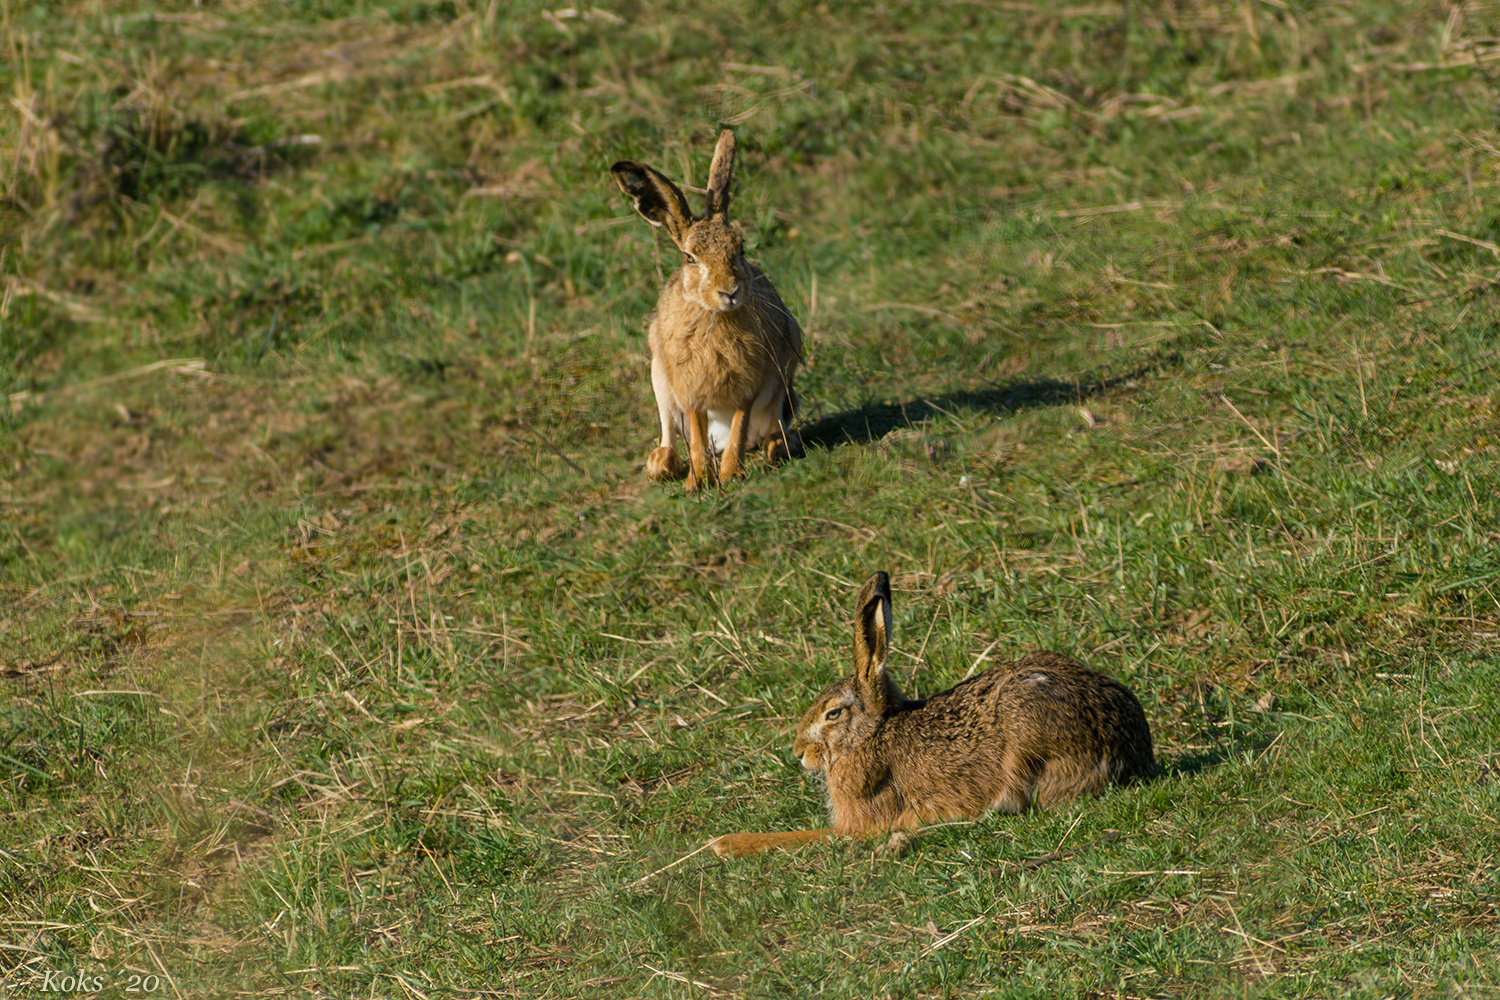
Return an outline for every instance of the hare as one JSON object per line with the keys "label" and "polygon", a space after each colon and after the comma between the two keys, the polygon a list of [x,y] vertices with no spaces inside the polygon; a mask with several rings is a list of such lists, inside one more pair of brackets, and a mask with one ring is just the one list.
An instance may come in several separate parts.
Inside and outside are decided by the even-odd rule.
{"label": "hare", "polygon": [[801,721],[792,749],[807,770],[825,775],[832,827],[817,830],[727,834],[707,845],[719,856],[738,856],[842,836],[872,835],[911,829],[928,822],[978,816],[990,809],[1011,813],[1054,806],[1083,794],[1098,795],[1111,785],[1147,780],[1157,774],[1149,727],[1139,700],[1120,683],[1055,652],[1032,652],[1016,662],[996,666],[926,700],[906,699],[885,667],[892,623],[888,574],[878,571],[868,580],[858,598],[854,629],[854,673],[821,692]]}
{"label": "hare", "polygon": [[[690,492],[710,483],[709,450],[722,453],[717,475],[722,482],[742,475],[746,450],[764,444],[767,458],[774,461],[801,452],[800,440],[789,427],[797,404],[792,381],[802,352],[802,331],[765,274],[744,258],[742,230],[728,219],[736,143],[733,131],[721,131],[709,171],[705,214],[694,218],[681,188],[646,164],[623,160],[611,166],[611,175],[649,225],[663,228],[683,254],[683,263],[662,288],[655,313],[648,316],[652,382],[661,424],[661,444],[647,457],[646,472],[654,480],[685,478]],[[690,463],[685,465],[675,446],[679,434],[688,438]]]}

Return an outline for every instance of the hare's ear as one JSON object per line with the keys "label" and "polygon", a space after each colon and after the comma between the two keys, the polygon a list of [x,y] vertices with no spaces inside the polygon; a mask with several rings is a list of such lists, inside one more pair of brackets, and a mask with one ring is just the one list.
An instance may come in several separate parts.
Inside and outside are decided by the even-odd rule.
{"label": "hare's ear", "polygon": [[726,129],[720,133],[710,168],[707,185],[707,217],[728,215],[730,201],[730,187],[733,174],[736,145],[735,132]]}
{"label": "hare's ear", "polygon": [[611,168],[611,174],[622,191],[632,198],[639,214],[653,226],[665,228],[668,234],[679,246],[693,220],[685,195],[673,182],[651,167],[632,161],[618,161]]}
{"label": "hare's ear", "polygon": [[866,710],[874,714],[885,714],[903,697],[885,669],[892,626],[891,596],[888,575],[884,572],[876,572],[865,584],[858,598],[854,629],[854,677],[856,689]]}

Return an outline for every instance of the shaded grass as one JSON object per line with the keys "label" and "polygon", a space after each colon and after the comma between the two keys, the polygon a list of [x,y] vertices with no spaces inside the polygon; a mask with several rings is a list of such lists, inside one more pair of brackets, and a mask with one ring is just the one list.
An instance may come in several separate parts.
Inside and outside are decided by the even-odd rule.
{"label": "shaded grass", "polygon": [[[892,5],[860,11],[720,4],[713,19],[653,3],[565,14],[526,5],[350,4],[315,8],[116,6],[53,17],[45,5],[5,5],[0,347],[12,404],[0,417],[0,669],[4,669],[5,979],[34,989],[49,971],[168,976],[178,994],[622,995],[1169,996],[1487,995],[1494,992],[1497,560],[1493,169],[1492,6],[1133,4],[1121,10]],[[873,568],[890,568],[897,592],[895,661],[908,688],[929,692],[1036,645],[1072,651],[1141,694],[1167,775],[1154,785],[1021,820],[993,817],[932,831],[901,859],[856,843],[727,864],[687,855],[712,833],[818,824],[820,797],[785,751],[805,700],[846,667],[848,601]],[[640,479],[655,429],[641,324],[670,255],[627,215],[604,170],[625,154],[692,180],[715,124],[732,118],[742,137],[735,212],[810,336],[802,380],[807,458],[700,499]]]}

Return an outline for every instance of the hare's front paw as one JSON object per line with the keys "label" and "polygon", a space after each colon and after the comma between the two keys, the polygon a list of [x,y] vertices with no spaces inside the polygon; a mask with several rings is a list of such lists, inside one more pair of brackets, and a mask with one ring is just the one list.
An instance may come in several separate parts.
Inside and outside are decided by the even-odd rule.
{"label": "hare's front paw", "polygon": [[876,853],[880,856],[889,857],[900,857],[906,854],[916,843],[916,837],[913,833],[903,830],[897,830],[890,835],[887,841],[882,847],[878,848]]}
{"label": "hare's front paw", "polygon": [[688,467],[675,448],[661,445],[649,455],[646,462],[646,472],[649,478],[656,481],[681,479],[688,474]]}
{"label": "hare's front paw", "polygon": [[795,457],[800,457],[803,452],[803,448],[800,436],[796,431],[789,430],[782,433],[776,433],[767,442],[765,452],[767,460],[772,463],[779,463]]}

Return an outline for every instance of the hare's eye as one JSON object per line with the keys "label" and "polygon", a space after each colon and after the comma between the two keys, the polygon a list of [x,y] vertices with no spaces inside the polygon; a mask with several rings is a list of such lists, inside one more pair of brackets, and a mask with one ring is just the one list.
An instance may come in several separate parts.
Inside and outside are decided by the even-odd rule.
{"label": "hare's eye", "polygon": [[693,264],[697,263],[696,258],[691,254],[684,252],[683,257],[684,264]]}
{"label": "hare's eye", "polygon": [[844,707],[835,707],[825,713],[825,720],[831,721],[840,717],[844,710]]}

